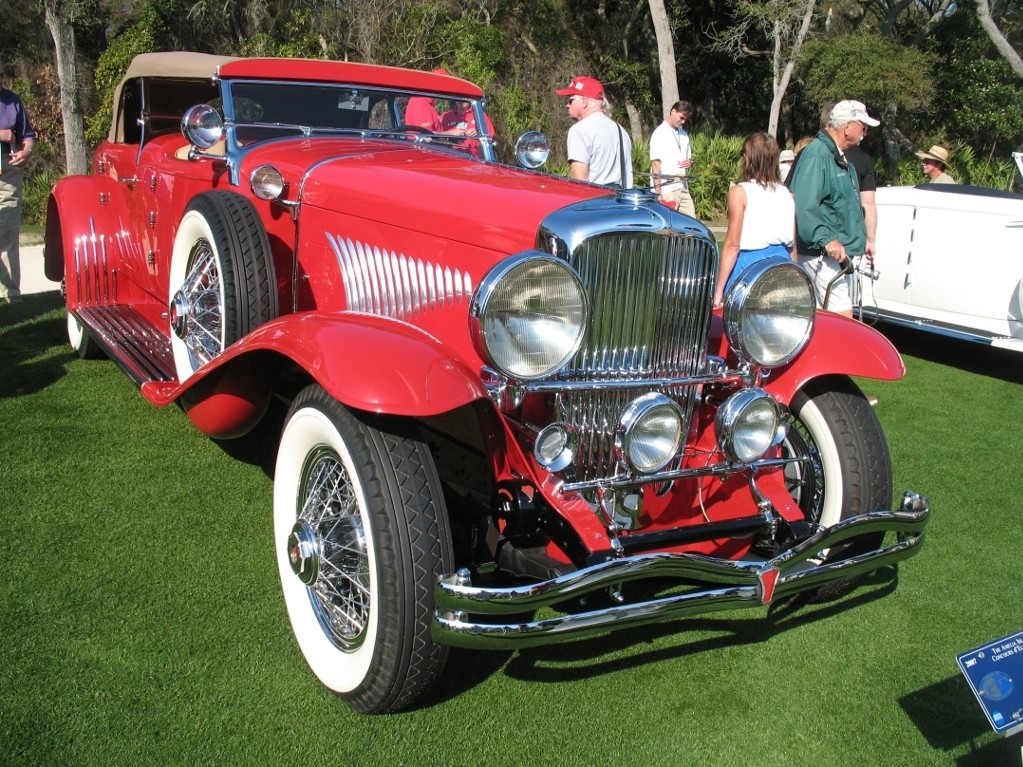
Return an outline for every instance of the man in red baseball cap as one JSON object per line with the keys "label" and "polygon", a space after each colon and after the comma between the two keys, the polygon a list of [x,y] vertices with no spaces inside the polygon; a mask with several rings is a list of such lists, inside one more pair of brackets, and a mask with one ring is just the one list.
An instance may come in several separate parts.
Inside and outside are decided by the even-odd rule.
{"label": "man in red baseball cap", "polygon": [[593,183],[623,187],[631,187],[633,182],[632,169],[632,143],[628,133],[609,116],[610,106],[605,96],[603,85],[593,77],[576,76],[566,88],[556,90],[557,95],[567,98],[566,105],[569,115],[575,122],[568,132],[567,146],[571,177]]}

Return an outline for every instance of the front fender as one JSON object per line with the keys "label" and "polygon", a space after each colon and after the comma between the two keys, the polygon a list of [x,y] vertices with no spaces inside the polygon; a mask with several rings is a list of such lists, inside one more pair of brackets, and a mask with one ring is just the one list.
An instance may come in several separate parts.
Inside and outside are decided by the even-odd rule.
{"label": "front fender", "polygon": [[435,338],[409,325],[382,317],[346,312],[288,315],[267,323],[230,347],[221,355],[194,375],[183,385],[150,382],[143,386],[143,394],[155,404],[166,404],[186,394],[207,377],[241,357],[269,351],[291,360],[309,374],[333,397],[347,406],[365,411],[413,417],[438,415],[487,396],[479,377]]}
{"label": "front fender", "polygon": [[72,262],[66,266],[69,274],[76,270],[73,261],[76,252],[83,246],[88,249],[102,249],[111,268],[116,268],[121,248],[130,246],[137,238],[128,236],[130,218],[123,190],[115,180],[105,176],[81,175],[61,178],[53,188],[48,199],[44,251],[44,269],[47,279],[58,282],[65,277],[65,259]]}
{"label": "front fender", "polygon": [[789,364],[773,372],[764,388],[781,401],[790,402],[795,393],[809,381],[820,376],[837,374],[884,380],[898,380],[906,374],[905,365],[899,353],[887,338],[871,327],[853,319],[829,312],[817,312],[813,336],[806,348]]}

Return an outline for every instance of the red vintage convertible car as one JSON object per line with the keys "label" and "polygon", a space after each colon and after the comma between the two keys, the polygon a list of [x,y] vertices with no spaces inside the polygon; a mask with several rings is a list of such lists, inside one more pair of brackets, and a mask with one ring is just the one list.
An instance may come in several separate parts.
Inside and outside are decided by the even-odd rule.
{"label": "red vintage convertible car", "polygon": [[105,354],[122,368],[155,406],[178,403],[197,428],[217,441],[245,438],[280,400],[290,407],[279,429],[273,503],[274,539],[285,604],[299,646],[317,678],[361,712],[399,711],[421,698],[443,669],[449,646],[508,649],[556,642],[712,610],[754,606],[832,587],[918,552],[930,508],[923,497],[907,492],[893,509],[889,452],[877,417],[851,376],[893,380],[905,373],[900,356],[884,338],[860,323],[815,310],[809,282],[795,265],[759,265],[742,274],[720,313],[711,311],[718,252],[708,228],[661,205],[646,189],[611,190],[542,173],[546,141],[534,133],[515,144],[522,168],[497,162],[493,136],[436,135],[404,123],[407,101],[466,102],[483,126],[484,94],[469,82],[440,74],[328,61],[244,59],[186,53],[139,55],[116,90],[113,124],[89,175],[62,179],[51,192],[46,233],[46,274],[65,286],[70,343],[83,358]]}

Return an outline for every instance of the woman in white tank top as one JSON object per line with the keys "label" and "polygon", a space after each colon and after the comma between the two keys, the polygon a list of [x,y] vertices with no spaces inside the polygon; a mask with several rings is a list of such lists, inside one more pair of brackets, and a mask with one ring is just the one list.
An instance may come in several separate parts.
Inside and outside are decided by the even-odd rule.
{"label": "woman in white tank top", "polygon": [[724,295],[741,273],[752,264],[767,258],[796,260],[794,247],[795,207],[790,191],[780,182],[778,170],[779,147],[775,139],[767,133],[757,132],[747,137],[743,145],[741,182],[730,189],[728,197],[728,226],[723,246],[714,296],[714,307],[722,307]]}

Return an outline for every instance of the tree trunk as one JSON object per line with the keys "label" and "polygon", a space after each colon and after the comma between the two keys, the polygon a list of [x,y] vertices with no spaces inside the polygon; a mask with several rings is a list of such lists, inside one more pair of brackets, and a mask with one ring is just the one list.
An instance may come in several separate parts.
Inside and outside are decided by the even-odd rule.
{"label": "tree trunk", "polygon": [[641,141],[645,138],[643,128],[643,120],[641,114],[635,105],[631,101],[626,101],[625,107],[628,118],[630,135],[634,143]]}
{"label": "tree trunk", "polygon": [[679,89],[672,32],[664,0],[648,0],[657,44],[661,86],[662,108],[662,117],[667,115],[672,107],[679,99]]}
{"label": "tree trunk", "polygon": [[77,63],[77,49],[72,26],[58,0],[45,0],[45,21],[55,44],[57,70],[60,86],[61,109],[63,118],[66,169],[68,174],[84,174],[88,172],[88,154],[84,128],[84,117],[80,104],[80,90]]}
{"label": "tree trunk", "polygon": [[786,49],[783,43],[784,24],[780,21],[776,21],[773,30],[774,45],[773,68],[773,92],[769,118],[768,133],[773,136],[777,135],[779,118],[782,103],[790,81],[798,55],[809,31],[816,5],[816,0],[807,0],[806,7],[798,30],[790,48]]}
{"label": "tree trunk", "polygon": [[1019,77],[1023,78],[1023,60],[1001,32],[991,16],[988,0],[977,0],[978,15],[982,26],[1002,57],[1008,62],[1013,70]]}

